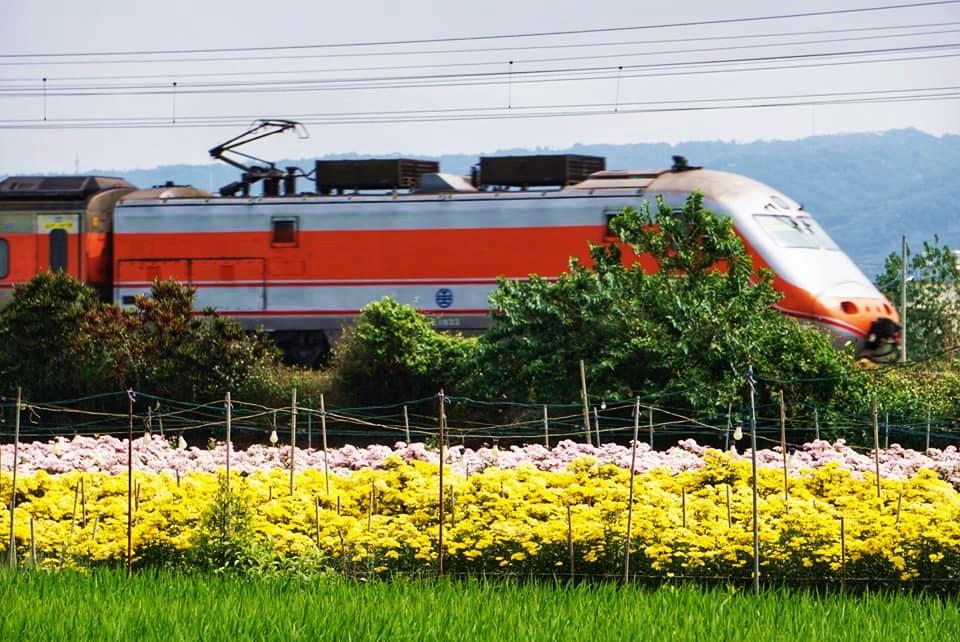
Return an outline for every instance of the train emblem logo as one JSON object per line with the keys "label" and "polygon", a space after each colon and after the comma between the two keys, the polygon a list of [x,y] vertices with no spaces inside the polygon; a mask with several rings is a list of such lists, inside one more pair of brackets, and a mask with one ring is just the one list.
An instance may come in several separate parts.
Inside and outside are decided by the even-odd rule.
{"label": "train emblem logo", "polygon": [[453,292],[447,288],[441,288],[436,291],[435,298],[435,302],[439,307],[444,309],[448,308],[452,305],[454,298]]}

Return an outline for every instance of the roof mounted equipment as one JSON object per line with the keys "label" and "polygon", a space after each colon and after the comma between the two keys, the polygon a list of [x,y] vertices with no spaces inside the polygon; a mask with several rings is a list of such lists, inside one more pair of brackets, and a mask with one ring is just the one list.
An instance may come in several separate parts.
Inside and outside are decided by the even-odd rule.
{"label": "roof mounted equipment", "polygon": [[[250,185],[264,179],[264,196],[278,196],[280,181],[284,180],[285,193],[290,196],[295,190],[295,178],[299,169],[288,167],[286,172],[278,169],[274,163],[237,151],[236,148],[263,138],[290,130],[295,130],[301,139],[309,137],[305,128],[300,122],[280,119],[276,120],[259,120],[245,132],[209,150],[210,156],[242,170],[243,174],[240,180],[221,187],[219,191],[222,196],[234,196],[239,192],[248,197]],[[226,156],[227,153],[264,164],[264,166],[250,165]]]}

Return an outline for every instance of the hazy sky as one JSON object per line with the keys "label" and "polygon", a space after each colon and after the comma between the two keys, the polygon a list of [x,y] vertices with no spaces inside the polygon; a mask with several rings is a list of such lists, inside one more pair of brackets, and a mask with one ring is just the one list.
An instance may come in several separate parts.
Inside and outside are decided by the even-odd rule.
{"label": "hazy sky", "polygon": [[[340,152],[388,153],[488,152],[511,147],[563,147],[569,144],[798,138],[816,134],[912,127],[936,134],[960,132],[960,2],[923,6],[903,0],[812,0],[792,4],[749,0],[665,2],[630,0],[529,2],[493,0],[474,2],[379,1],[262,3],[243,0],[86,0],[32,0],[7,3],[0,27],[0,173],[63,172],[205,162],[208,148],[241,132],[255,118],[292,118],[308,121],[309,140],[289,134],[246,149],[265,158],[307,157]],[[729,20],[890,6],[915,5],[898,9],[764,20]],[[492,36],[585,30],[593,32],[515,37]]]}

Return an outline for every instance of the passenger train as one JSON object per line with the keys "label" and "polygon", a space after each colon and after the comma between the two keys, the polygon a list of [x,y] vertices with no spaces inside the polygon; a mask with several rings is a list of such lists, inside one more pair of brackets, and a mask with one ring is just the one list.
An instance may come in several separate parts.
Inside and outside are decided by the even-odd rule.
{"label": "passenger train", "polygon": [[469,331],[481,330],[488,323],[488,299],[499,278],[558,277],[573,256],[589,263],[588,243],[613,242],[608,221],[626,206],[638,207],[659,197],[679,210],[691,192],[700,191],[709,210],[731,218],[756,267],[773,270],[775,288],[784,296],[775,306],[784,314],[821,327],[842,343],[853,340],[863,356],[876,356],[892,350],[898,340],[899,320],[896,310],[808,213],[790,197],[745,176],[687,166],[681,157],[669,169],[607,171],[602,157],[564,155],[483,158],[471,177],[440,173],[435,163],[402,159],[363,161],[317,161],[314,192],[297,193],[295,173],[267,175],[262,196],[249,194],[250,175],[214,195],[193,187],[170,185],[141,190],[121,179],[92,176],[62,177],[10,177],[0,183],[0,288],[4,294],[42,270],[63,270],[94,287],[107,299],[123,306],[148,293],[153,280],[170,278],[197,286],[196,308],[213,307],[249,327],[264,326],[294,361],[313,363],[323,356],[331,339],[369,302],[387,295],[431,315],[437,327]]}

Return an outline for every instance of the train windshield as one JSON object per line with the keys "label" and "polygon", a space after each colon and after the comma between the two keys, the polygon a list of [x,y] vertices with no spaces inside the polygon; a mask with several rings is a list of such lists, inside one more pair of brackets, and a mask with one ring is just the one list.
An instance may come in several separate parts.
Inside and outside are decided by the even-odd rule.
{"label": "train windshield", "polygon": [[828,250],[838,250],[840,249],[828,234],[815,220],[810,217],[798,217],[799,222],[814,235],[821,247]]}
{"label": "train windshield", "polygon": [[788,215],[777,215],[757,214],[753,216],[764,230],[781,246],[791,248],[811,248],[816,249],[822,247],[811,226],[804,224]]}

